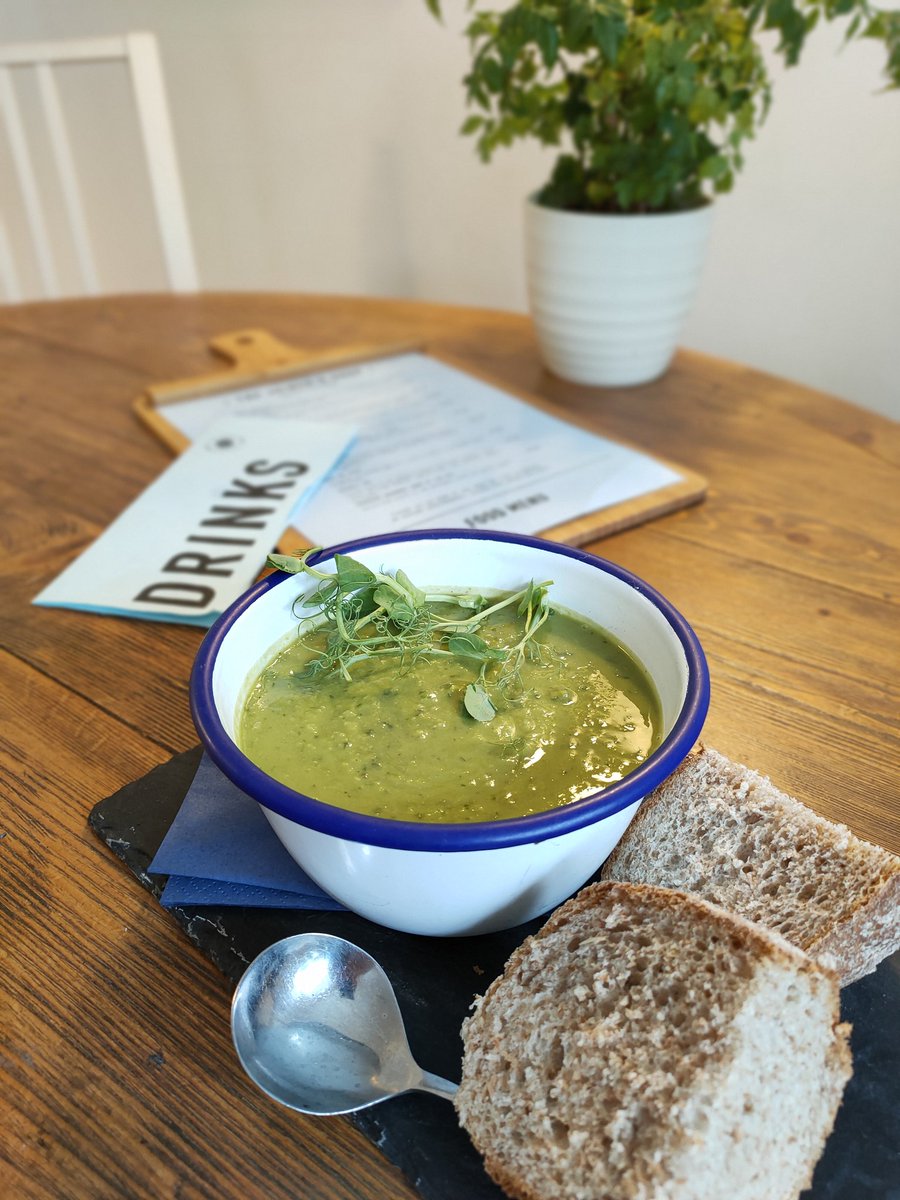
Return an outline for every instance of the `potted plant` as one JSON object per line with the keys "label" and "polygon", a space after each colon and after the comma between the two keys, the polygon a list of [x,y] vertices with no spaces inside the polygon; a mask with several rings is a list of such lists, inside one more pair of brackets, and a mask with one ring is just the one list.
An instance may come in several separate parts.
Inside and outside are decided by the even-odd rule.
{"label": "potted plant", "polygon": [[[900,12],[878,11],[866,0],[518,0],[501,12],[482,8],[473,0],[468,28],[473,63],[464,81],[471,112],[461,131],[474,137],[482,160],[523,137],[561,148],[548,180],[526,203],[526,243],[530,307],[544,361],[555,373],[581,383],[608,385],[640,384],[665,372],[699,280],[715,194],[729,191],[742,164],[742,145],[755,133],[768,111],[772,91],[758,35],[774,30],[778,49],[788,66],[797,63],[806,38],[819,19],[848,18],[847,40],[862,37],[881,39],[888,51],[887,74],[891,86],[900,86]],[[425,0],[433,14],[440,17],[440,0]]]}

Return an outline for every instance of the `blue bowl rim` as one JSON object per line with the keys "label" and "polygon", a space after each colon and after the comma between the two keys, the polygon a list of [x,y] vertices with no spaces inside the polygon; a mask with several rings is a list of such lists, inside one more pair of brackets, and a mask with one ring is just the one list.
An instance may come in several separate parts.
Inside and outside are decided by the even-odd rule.
{"label": "blue bowl rim", "polygon": [[338,553],[351,554],[365,549],[407,541],[463,539],[512,543],[537,548],[584,562],[626,582],[659,609],[682,644],[688,666],[688,683],[684,704],[669,735],[645,763],[617,783],[570,804],[523,817],[484,822],[443,824],[401,821],[353,812],[324,803],[280,783],[254,764],[231,739],[217,713],[213,697],[212,680],[217,654],[234,623],[256,600],[292,577],[279,571],[260,580],[233,602],[211,626],[197,653],[190,679],[190,705],[194,723],[207,753],[228,778],[263,807],[309,829],[338,838],[386,848],[443,853],[484,850],[534,843],[567,834],[619,812],[652,791],[680,765],[699,737],[709,706],[710,691],[708,665],[698,638],[685,618],[655,589],[627,569],[585,551],[537,537],[493,531],[443,528],[397,532],[356,539],[318,551],[311,562],[326,561]]}

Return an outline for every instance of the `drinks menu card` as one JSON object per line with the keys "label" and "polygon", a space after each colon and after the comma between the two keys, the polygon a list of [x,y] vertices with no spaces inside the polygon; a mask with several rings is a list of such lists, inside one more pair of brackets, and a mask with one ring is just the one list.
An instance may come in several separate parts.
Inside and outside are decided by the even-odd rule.
{"label": "drinks menu card", "polygon": [[354,431],[341,424],[315,424],[297,418],[230,414],[206,427],[191,447],[175,461],[119,515],[95,541],[36,597],[35,604],[162,621],[207,625],[251,584],[292,513],[302,505],[351,443]]}

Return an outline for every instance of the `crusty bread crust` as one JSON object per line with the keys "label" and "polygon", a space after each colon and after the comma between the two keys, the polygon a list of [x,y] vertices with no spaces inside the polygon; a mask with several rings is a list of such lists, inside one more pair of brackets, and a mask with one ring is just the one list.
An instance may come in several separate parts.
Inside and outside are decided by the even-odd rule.
{"label": "crusty bread crust", "polygon": [[[798,800],[778,790],[769,779],[709,748],[701,748],[646,799],[600,873],[604,880],[629,880],[689,891],[770,928],[780,929],[807,953],[834,957],[843,986],[874,970],[880,961],[900,948],[900,858],[858,838],[845,826],[826,820]],[[797,847],[796,862],[778,852],[790,845]],[[747,821],[759,822],[748,838]]]}
{"label": "crusty bread crust", "polygon": [[[462,1027],[465,1050],[457,1110],[491,1177],[514,1200],[701,1200],[720,1195],[718,1174],[695,1189],[691,1175],[710,1153],[723,1155],[733,1178],[734,1141],[746,1129],[753,1178],[740,1200],[792,1200],[808,1185],[851,1070],[847,1027],[839,1024],[838,976],[783,938],[691,895],[644,885],[604,883],[588,886],[554,913],[541,930],[512,953],[502,976],[492,982]],[[785,1156],[783,1118],[768,1115],[778,1089],[789,1092],[785,1103],[797,1116],[797,1147]],[[708,1114],[717,1109],[730,1112],[719,1127]]]}
{"label": "crusty bread crust", "polygon": [[828,957],[838,965],[842,987],[854,982],[877,968],[878,964],[900,948],[900,863],[892,870],[885,870],[873,884],[870,894],[842,916],[831,929],[826,930],[806,947],[808,953],[816,957]]}
{"label": "crusty bread crust", "polygon": [[[809,955],[775,931],[766,929],[740,915],[718,907],[696,894],[684,893],[660,885],[634,884],[627,881],[605,881],[588,885],[557,909],[537,933],[528,938],[512,953],[504,971],[505,976],[527,956],[534,941],[542,940],[573,922],[580,914],[600,908],[608,908],[623,898],[627,904],[637,894],[650,898],[660,911],[682,914],[692,914],[698,921],[725,926],[735,941],[755,954],[795,966],[800,971],[837,977],[834,969],[827,964],[815,963]],[[484,997],[501,984],[502,976],[494,980]]]}

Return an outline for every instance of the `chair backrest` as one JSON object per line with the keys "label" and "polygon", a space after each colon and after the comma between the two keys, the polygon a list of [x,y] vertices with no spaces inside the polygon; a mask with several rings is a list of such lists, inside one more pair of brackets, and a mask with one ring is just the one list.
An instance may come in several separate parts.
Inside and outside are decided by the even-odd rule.
{"label": "chair backrest", "polygon": [[[18,189],[20,237],[14,237],[0,210],[0,283],[7,301],[77,294],[96,294],[106,291],[99,276],[92,232],[84,200],[92,191],[82,188],[57,77],[71,64],[93,64],[120,61],[127,67],[168,285],[175,291],[192,291],[198,288],[197,272],[155,36],[150,33],[133,33],[121,36],[0,46],[0,119],[5,127],[6,149]],[[19,94],[26,85],[36,89],[33,109],[39,129],[29,138]],[[23,274],[17,267],[28,254],[22,242],[30,242],[29,271],[40,287],[23,287]],[[60,255],[74,263],[72,281],[61,284]],[[101,129],[91,129],[95,142],[103,140]],[[26,76],[33,76],[33,84],[26,84]]]}

